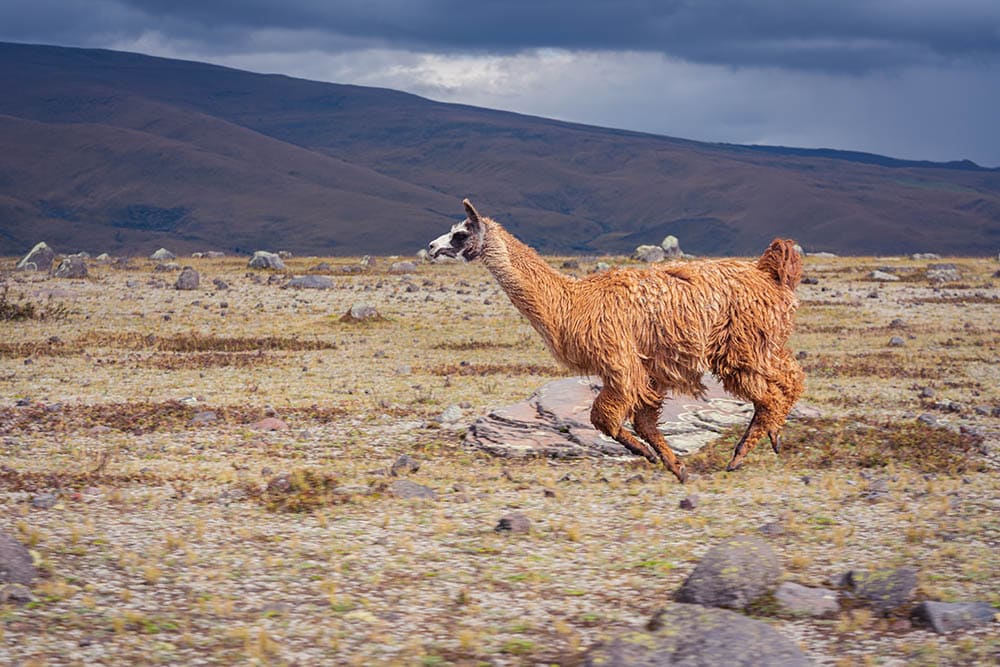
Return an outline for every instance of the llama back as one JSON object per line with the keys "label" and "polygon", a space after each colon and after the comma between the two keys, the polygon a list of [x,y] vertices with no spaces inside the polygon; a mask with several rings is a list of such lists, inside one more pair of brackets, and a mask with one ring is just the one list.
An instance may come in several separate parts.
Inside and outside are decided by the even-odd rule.
{"label": "llama back", "polygon": [[760,257],[756,265],[758,269],[772,276],[777,283],[793,291],[798,285],[802,277],[802,260],[800,254],[796,251],[793,241],[788,239],[775,239]]}

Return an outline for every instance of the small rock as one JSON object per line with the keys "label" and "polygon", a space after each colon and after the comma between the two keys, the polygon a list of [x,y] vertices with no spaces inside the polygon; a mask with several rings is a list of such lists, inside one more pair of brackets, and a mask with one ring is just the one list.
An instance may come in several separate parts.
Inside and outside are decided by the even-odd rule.
{"label": "small rock", "polygon": [[911,617],[927,625],[931,626],[934,631],[940,634],[946,634],[955,631],[969,629],[992,623],[996,617],[997,611],[990,603],[982,602],[948,603],[942,602],[926,601],[920,603],[913,609]]}
{"label": "small rock", "polygon": [[364,255],[362,258],[360,263],[362,267],[369,268],[374,268],[377,264],[377,260],[375,257],[368,255]]}
{"label": "small rock", "polygon": [[918,395],[922,398],[934,398],[936,394],[933,388],[929,387],[923,387]]}
{"label": "small rock", "polygon": [[943,263],[941,264],[931,264],[927,266],[926,273],[926,278],[932,282],[954,282],[961,279],[961,275],[956,265],[951,263]]}
{"label": "small rock", "polygon": [[38,574],[32,556],[27,548],[7,533],[0,530],[0,583],[9,583],[30,586]]}
{"label": "small rock", "polygon": [[176,258],[175,254],[166,249],[161,247],[149,256],[150,259],[156,261],[167,261],[172,260]]}
{"label": "small rock", "polygon": [[194,290],[198,288],[200,281],[199,273],[192,267],[186,265],[182,270],[177,279],[174,286],[178,290]]}
{"label": "small rock", "polygon": [[457,405],[450,405],[443,411],[439,417],[439,421],[442,423],[452,423],[456,422],[462,418],[462,409]]}
{"label": "small rock", "polygon": [[915,253],[911,255],[911,259],[917,261],[924,260],[928,260],[939,259],[942,257],[938,254],[934,253]]}
{"label": "small rock", "polygon": [[796,355],[796,359],[799,360],[803,360],[807,358],[808,356],[808,352],[804,350],[800,350]]}
{"label": "small rock", "polygon": [[882,570],[870,572],[852,572],[851,578],[854,591],[857,597],[868,602],[875,613],[881,616],[887,616],[901,609],[910,602],[917,586],[917,571],[912,568],[905,567],[891,570]]}
{"label": "small rock", "polygon": [[403,274],[415,272],[417,267],[413,262],[407,261],[393,262],[390,266],[389,272],[395,274]]}
{"label": "small rock", "polygon": [[212,281],[217,290],[228,290],[230,285],[220,278],[216,278]]}
{"label": "small rock", "polygon": [[779,521],[770,522],[760,526],[759,531],[764,534],[771,537],[776,537],[784,535],[786,531],[783,523]]}
{"label": "small rock", "polygon": [[908,327],[905,321],[899,318],[895,318],[889,323],[889,328],[894,329],[904,329]]}
{"label": "small rock", "polygon": [[49,509],[55,506],[58,501],[58,497],[52,493],[43,493],[34,496],[31,501],[32,508],[41,509]]}
{"label": "small rock", "polygon": [[680,258],[683,254],[676,236],[668,235],[661,241],[660,248],[663,250],[665,258]]}
{"label": "small rock", "polygon": [[664,251],[660,246],[646,245],[640,245],[634,250],[632,257],[637,260],[648,263],[652,263],[661,262],[665,259],[666,255]]}
{"label": "small rock", "polygon": [[904,346],[905,342],[902,337],[898,336],[892,336],[888,342],[888,346]]}
{"label": "small rock", "polygon": [[200,411],[193,415],[189,423],[193,425],[212,423],[218,420],[217,414],[213,411]]}
{"label": "small rock", "polygon": [[520,512],[515,512],[502,516],[494,530],[496,532],[527,533],[531,530],[530,520],[527,516]]}
{"label": "small rock", "polygon": [[221,251],[206,251],[203,255],[207,258],[212,258],[212,259],[225,257],[225,253]]}
{"label": "small rock", "polygon": [[561,267],[562,269],[573,270],[577,270],[580,268],[580,264],[578,260],[574,259],[567,259],[562,262]]}
{"label": "small rock", "polygon": [[254,252],[247,265],[251,268],[279,270],[285,270],[286,267],[281,257],[277,254],[266,251],[259,250]]}
{"label": "small rock", "polygon": [[873,270],[869,275],[869,279],[884,282],[895,282],[901,280],[898,276],[879,270]]}
{"label": "small rock", "polygon": [[294,256],[292,252],[291,251],[283,250],[279,250],[277,253],[278,256],[283,259],[288,259],[293,257]]}
{"label": "small rock", "polygon": [[612,267],[609,263],[601,261],[595,265],[595,272],[601,272],[609,270]]}
{"label": "small rock", "polygon": [[33,247],[17,264],[15,269],[19,271],[50,271],[55,258],[55,252],[44,242],[40,242]]}
{"label": "small rock", "polygon": [[404,479],[394,481],[389,485],[388,490],[390,494],[398,498],[409,499],[436,499],[436,493],[429,487]]}
{"label": "small rock", "polygon": [[265,417],[250,427],[256,430],[267,431],[286,430],[290,427],[283,421],[275,417]]}
{"label": "small rock", "polygon": [[58,266],[53,269],[51,275],[56,278],[77,279],[87,278],[88,272],[87,266],[84,260],[77,256],[70,256],[62,259]]}
{"label": "small rock", "polygon": [[335,287],[333,279],[327,276],[315,275],[306,275],[291,279],[286,285],[286,287],[298,289],[331,289]]}
{"label": "small rock", "polygon": [[751,536],[739,536],[712,547],[702,558],[677,593],[677,601],[690,602],[707,606],[743,609],[762,595],[772,590],[781,574],[782,568],[772,548],[761,539]]}
{"label": "small rock", "polygon": [[777,588],[774,595],[776,603],[784,613],[794,616],[825,617],[836,615],[839,610],[836,592],[828,589],[807,587],[793,582],[783,582]]}
{"label": "small rock", "polygon": [[693,510],[698,506],[699,502],[699,496],[696,494],[692,494],[684,498],[679,501],[679,508],[686,510]]}
{"label": "small rock", "polygon": [[16,583],[9,583],[0,588],[0,604],[6,604],[10,603],[17,604],[24,604],[35,601],[35,598],[28,587],[22,584]]}
{"label": "small rock", "polygon": [[420,468],[420,462],[416,459],[407,454],[401,454],[392,465],[389,472],[394,476],[398,476],[402,474],[416,473]]}
{"label": "small rock", "polygon": [[938,425],[938,420],[936,416],[929,414],[925,413],[917,416],[917,421],[926,425],[930,426],[934,426]]}
{"label": "small rock", "polygon": [[807,276],[801,279],[801,283],[807,285],[815,285],[819,284],[819,280],[816,278],[811,276]]}
{"label": "small rock", "polygon": [[374,307],[368,304],[360,302],[356,302],[351,307],[339,320],[343,322],[354,322],[375,321],[382,320],[382,317]]}
{"label": "small rock", "polygon": [[321,262],[311,268],[310,271],[317,272],[330,272],[333,270],[331,265],[327,262]]}
{"label": "small rock", "polygon": [[294,486],[291,475],[287,473],[283,473],[268,480],[267,487],[267,492],[273,494],[285,494],[289,493],[293,490]]}

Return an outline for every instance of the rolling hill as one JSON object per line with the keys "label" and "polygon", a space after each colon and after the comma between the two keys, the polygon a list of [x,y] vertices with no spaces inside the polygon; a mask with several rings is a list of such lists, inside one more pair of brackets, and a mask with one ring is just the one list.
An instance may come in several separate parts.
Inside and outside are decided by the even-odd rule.
{"label": "rolling hill", "polygon": [[793,236],[808,249],[858,254],[928,251],[973,255],[994,254],[1000,247],[1000,173],[966,161],[947,163],[906,161],[856,152],[715,144],[573,124],[461,105],[439,103],[397,91],[316,82],[120,52],[0,43],[0,232],[0,254],[19,254],[44,239],[59,250],[146,254],[162,244],[180,251],[218,249],[242,253],[265,247],[310,254],[413,253],[462,215],[460,199],[469,195],[479,208],[543,251],[565,253],[624,252],[674,233],[686,250],[701,254],[756,254],[773,236]]}

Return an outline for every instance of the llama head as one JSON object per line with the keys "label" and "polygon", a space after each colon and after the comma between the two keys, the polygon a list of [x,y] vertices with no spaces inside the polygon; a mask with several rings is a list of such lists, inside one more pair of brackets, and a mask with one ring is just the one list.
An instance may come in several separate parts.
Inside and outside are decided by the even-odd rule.
{"label": "llama head", "polygon": [[465,199],[463,203],[467,215],[466,219],[452,226],[449,232],[433,240],[428,247],[429,256],[433,259],[441,257],[460,258],[466,261],[473,261],[481,255],[484,243],[484,227],[479,215],[469,200]]}

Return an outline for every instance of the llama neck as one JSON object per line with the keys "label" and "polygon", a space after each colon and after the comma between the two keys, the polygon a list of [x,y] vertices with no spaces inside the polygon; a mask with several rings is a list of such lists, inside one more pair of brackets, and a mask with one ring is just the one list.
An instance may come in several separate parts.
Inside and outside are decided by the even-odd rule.
{"label": "llama neck", "polygon": [[513,304],[545,339],[551,349],[556,353],[560,315],[568,301],[570,287],[574,279],[560,273],[551,267],[532,249],[514,237],[495,221],[486,218],[484,245],[482,261],[494,276]]}

